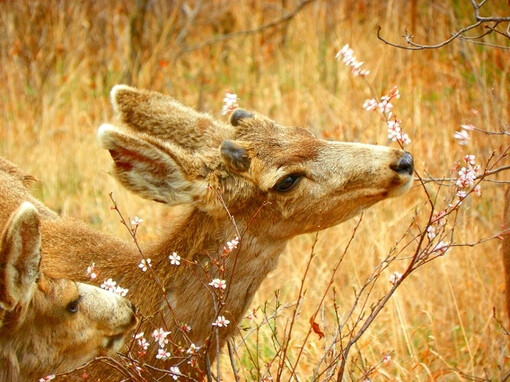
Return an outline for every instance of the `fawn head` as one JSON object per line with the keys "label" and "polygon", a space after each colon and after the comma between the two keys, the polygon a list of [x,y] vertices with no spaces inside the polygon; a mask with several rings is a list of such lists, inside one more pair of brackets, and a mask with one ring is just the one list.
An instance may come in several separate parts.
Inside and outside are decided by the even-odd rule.
{"label": "fawn head", "polygon": [[99,288],[65,279],[55,279],[40,270],[41,254],[40,218],[36,208],[30,203],[24,202],[11,216],[0,237],[0,380],[33,380],[48,374],[70,371],[99,355],[113,355],[122,345],[126,334],[136,323],[133,306],[125,299]]}

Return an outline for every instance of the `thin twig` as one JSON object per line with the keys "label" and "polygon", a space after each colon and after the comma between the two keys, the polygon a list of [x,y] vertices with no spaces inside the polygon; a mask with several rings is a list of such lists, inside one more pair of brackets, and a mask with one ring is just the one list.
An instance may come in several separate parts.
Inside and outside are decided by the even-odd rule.
{"label": "thin twig", "polygon": [[288,13],[284,16],[278,19],[252,29],[248,29],[230,33],[225,35],[222,35],[182,49],[176,56],[176,59],[185,54],[204,48],[204,47],[214,45],[220,42],[236,38],[242,36],[246,36],[260,33],[268,29],[274,28],[284,23],[288,22],[292,19],[308,5],[312,3],[317,0],[302,0],[292,11]]}
{"label": "thin twig", "polygon": [[[402,36],[408,45],[403,45],[391,42],[381,36],[381,32],[382,28],[379,25],[377,32],[378,39],[390,46],[406,50],[414,50],[437,49],[445,46],[458,38],[470,42],[475,42],[479,44],[489,45],[480,40],[484,37],[494,32],[506,38],[510,39],[510,17],[506,16],[480,16],[480,10],[486,2],[486,0],[484,0],[477,4],[474,0],[470,0],[474,13],[475,22],[458,30],[450,35],[450,37],[439,43],[429,45],[417,43],[413,41],[414,36],[406,30],[404,35]],[[469,37],[465,36],[465,33],[482,25],[487,29],[487,31],[477,36]],[[501,23],[509,23],[506,32],[502,32],[495,28]],[[490,44],[491,47],[505,49],[510,49],[509,46]],[[485,25],[491,22],[495,23],[493,26]]]}

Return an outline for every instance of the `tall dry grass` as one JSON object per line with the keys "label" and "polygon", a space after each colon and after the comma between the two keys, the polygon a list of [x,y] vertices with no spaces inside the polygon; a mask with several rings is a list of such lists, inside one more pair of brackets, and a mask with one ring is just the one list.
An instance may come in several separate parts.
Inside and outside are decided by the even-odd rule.
{"label": "tall dry grass", "polygon": [[[410,52],[388,47],[375,37],[378,24],[386,38],[400,42],[404,27],[414,26],[415,39],[429,44],[445,39],[455,29],[470,22],[469,2],[420,1],[414,10],[406,0],[377,3],[366,1],[314,1],[285,23],[262,31],[220,40],[221,35],[256,28],[281,17],[295,6],[295,1],[195,1],[149,1],[142,34],[130,39],[130,23],[137,22],[136,1],[117,3],[109,1],[80,2],[42,1],[0,1],[0,76],[3,86],[0,95],[0,154],[42,180],[34,192],[50,207],[120,236],[128,236],[110,207],[110,191],[128,215],[143,217],[144,223],[139,232],[141,242],[153,239],[162,223],[176,212],[126,193],[108,174],[111,159],[96,143],[95,131],[102,122],[113,120],[107,94],[113,85],[123,82],[167,93],[190,105],[218,116],[225,90],[232,89],[241,97],[241,106],[261,112],[284,124],[301,125],[329,138],[387,145],[385,124],[374,114],[361,109],[364,100],[372,96],[365,82],[351,75],[349,69],[334,60],[335,52],[348,42],[370,71],[369,81],[378,97],[397,83],[402,96],[394,106],[412,140],[409,150],[414,154],[417,170],[422,176],[451,177],[451,169],[466,153],[475,154],[482,164],[494,150],[500,153],[508,146],[508,137],[473,134],[469,145],[461,148],[452,136],[463,122],[496,132],[510,121],[509,92],[509,51],[459,41],[437,50]],[[493,312],[509,328],[504,313],[504,290],[499,241],[494,240],[472,247],[451,248],[445,255],[418,270],[400,286],[381,314],[352,351],[345,380],[397,380],[406,381],[501,380],[510,370],[509,338],[493,318]],[[302,349],[301,342],[310,325],[309,320],[329,281],[332,266],[344,250],[358,221],[354,220],[315,235],[294,238],[281,258],[278,269],[267,277],[253,304],[259,320],[278,303],[294,303],[313,245],[315,256],[311,262],[304,285],[306,293],[295,324],[289,351],[289,359],[304,351],[294,373],[299,380],[310,380],[325,343],[313,334]],[[360,226],[334,279],[334,295],[329,293],[317,322],[325,332],[332,331],[334,304],[342,315],[353,305],[353,293],[411,225],[415,212],[427,204],[422,187],[415,187],[406,196],[381,203],[364,213]],[[473,242],[501,231],[504,185],[484,181],[482,197],[467,200],[455,233],[458,242]],[[291,321],[292,305],[272,325],[277,327],[276,338],[267,325],[251,334],[239,350],[242,379],[261,379],[264,373],[274,373],[275,340]],[[372,292],[374,299],[390,288],[385,280],[377,283]],[[492,11],[508,10],[504,2],[494,1]],[[490,180],[508,180],[507,173],[499,173]],[[228,379],[229,360],[221,359]],[[392,357],[388,363],[380,362],[387,353]],[[388,272],[401,270],[396,262]],[[446,189],[442,190],[437,202],[441,204]],[[438,186],[429,184],[428,189],[434,193]],[[281,379],[291,379],[287,369]],[[488,42],[499,42],[491,35]]]}

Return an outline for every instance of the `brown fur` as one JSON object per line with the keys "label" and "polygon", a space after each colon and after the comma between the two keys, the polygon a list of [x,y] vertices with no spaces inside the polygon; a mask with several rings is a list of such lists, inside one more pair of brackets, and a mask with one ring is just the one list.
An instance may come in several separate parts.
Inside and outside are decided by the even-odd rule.
{"label": "brown fur", "polygon": [[[502,247],[502,253],[504,268],[505,276],[506,296],[506,300],[507,314],[510,321],[510,231],[504,235]],[[503,223],[506,230],[510,230],[510,186],[506,191],[505,196],[504,219]]]}
{"label": "brown fur", "polygon": [[[137,323],[132,306],[127,300],[99,288],[65,279],[54,279],[40,272],[40,224],[39,215],[32,204],[24,202],[10,217],[0,239],[0,381],[33,381],[50,374],[70,371],[99,355],[112,355],[121,348],[125,334]],[[22,180],[17,174],[10,172],[16,181]]]}
{"label": "brown fur", "polygon": [[[170,205],[187,204],[190,208],[159,241],[144,248],[144,255],[152,260],[154,273],[166,292],[146,274],[136,269],[141,257],[131,243],[125,243],[67,219],[50,219],[43,222],[44,267],[63,276],[78,279],[84,277],[84,269],[94,261],[103,278],[111,277],[130,290],[130,296],[153,324],[144,329],[147,334],[154,327],[163,327],[172,331],[172,341],[180,341],[184,350],[192,343],[206,349],[211,360],[216,356],[215,336],[211,336],[211,325],[219,313],[231,321],[229,326],[218,330],[220,345],[233,334],[259,285],[269,272],[276,267],[279,255],[291,237],[336,225],[383,199],[405,193],[412,182],[412,159],[401,150],[378,146],[323,141],[301,128],[280,126],[268,118],[255,113],[235,112],[232,117],[234,126],[217,121],[207,114],[197,112],[164,95],[117,85],[112,91],[112,104],[124,126],[102,125],[98,134],[101,145],[109,151],[115,163],[113,173],[124,186],[143,197]],[[227,291],[224,307],[218,312],[213,290],[207,284],[215,277],[227,279]],[[240,248],[224,258],[224,275],[210,262],[218,259],[224,244],[241,234]],[[288,175],[296,175],[300,180],[287,192],[278,191],[278,183],[289,180]],[[180,266],[171,266],[167,257],[175,251],[184,259]],[[119,380],[110,370],[96,375],[106,380]],[[184,323],[191,326],[191,332],[185,334],[178,328]],[[156,347],[152,346],[148,356],[152,363]],[[186,360],[178,366],[185,371]]]}

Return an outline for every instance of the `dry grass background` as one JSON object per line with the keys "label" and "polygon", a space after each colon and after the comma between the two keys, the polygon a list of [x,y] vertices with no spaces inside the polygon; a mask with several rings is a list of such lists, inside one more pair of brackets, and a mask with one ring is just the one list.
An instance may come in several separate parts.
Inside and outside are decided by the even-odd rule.
{"label": "dry grass background", "polygon": [[[291,11],[297,3],[291,0],[215,1],[150,1],[135,56],[132,51],[129,30],[138,1],[106,2],[33,1],[0,1],[0,154],[42,180],[34,191],[48,206],[120,236],[129,237],[110,208],[110,191],[127,215],[145,219],[139,233],[141,242],[152,240],[163,223],[177,212],[127,193],[108,175],[111,159],[96,143],[95,132],[100,123],[113,120],[107,94],[114,84],[126,82],[170,94],[183,102],[219,117],[225,90],[232,89],[241,97],[241,106],[264,113],[283,124],[304,126],[328,138],[386,144],[385,124],[360,106],[371,95],[366,84],[334,59],[336,51],[348,42],[372,72],[368,78],[378,96],[397,84],[402,96],[394,106],[412,140],[409,150],[414,154],[418,173],[449,177],[453,164],[469,151],[483,163],[494,149],[501,153],[509,144],[508,137],[474,134],[468,147],[460,147],[452,136],[463,122],[496,132],[510,120],[509,93],[509,51],[458,41],[439,50],[410,52],[392,48],[377,40],[376,29],[379,24],[386,38],[400,42],[405,26],[424,44],[444,40],[453,30],[468,23],[472,12],[468,2],[418,1],[414,11],[408,1],[313,1],[287,23],[260,32],[208,43],[222,35],[258,27],[283,16],[282,6]],[[371,380],[456,381],[470,376],[486,380],[501,380],[510,369],[509,339],[492,317],[494,312],[506,324],[500,242],[496,240],[471,248],[456,248],[416,272],[403,284],[353,351],[346,380],[361,380],[366,370],[380,361],[383,354],[391,352],[391,362],[378,365]],[[352,305],[353,288],[360,286],[366,277],[402,235],[418,209],[426,203],[422,188],[416,187],[404,197],[383,202],[365,213],[360,228],[335,278],[336,298],[340,313]],[[356,224],[356,219],[320,233],[306,284],[306,297],[294,331],[291,351],[298,351],[300,337],[309,329],[309,318],[329,280],[332,265],[341,254]],[[259,292],[252,307],[274,304],[274,289],[279,289],[280,302],[294,302],[315,235],[294,238]],[[474,242],[501,230],[504,185],[484,182],[482,197],[465,202],[465,213],[456,230],[457,242]],[[296,374],[304,381],[310,376],[324,345],[317,337],[309,339]],[[272,348],[269,331],[260,333],[260,363],[270,361]],[[510,12],[505,1],[492,1],[493,13]],[[383,281],[373,291],[375,297],[389,288]],[[331,295],[325,302],[325,311],[332,307]],[[490,179],[509,179],[505,172]],[[242,378],[251,379],[249,364]],[[397,262],[389,269],[402,271]]]}

